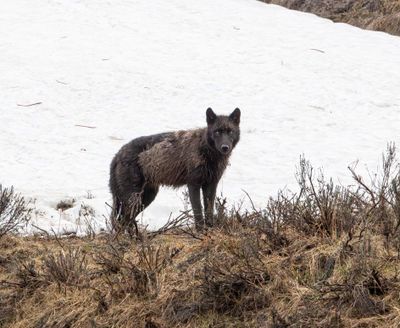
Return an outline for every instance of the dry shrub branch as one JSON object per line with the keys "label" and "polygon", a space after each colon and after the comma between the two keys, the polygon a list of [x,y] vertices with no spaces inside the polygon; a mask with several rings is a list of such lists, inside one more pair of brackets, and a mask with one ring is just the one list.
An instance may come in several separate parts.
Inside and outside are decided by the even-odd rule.
{"label": "dry shrub branch", "polygon": [[20,195],[15,193],[13,187],[9,188],[4,188],[0,183],[0,238],[8,233],[12,233],[16,232],[21,228],[28,223],[30,216],[31,211],[28,207],[29,203]]}

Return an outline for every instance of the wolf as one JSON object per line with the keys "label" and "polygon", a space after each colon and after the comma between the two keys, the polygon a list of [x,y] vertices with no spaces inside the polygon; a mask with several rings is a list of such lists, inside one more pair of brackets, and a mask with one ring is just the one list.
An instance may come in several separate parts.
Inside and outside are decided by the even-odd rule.
{"label": "wolf", "polygon": [[[114,157],[110,166],[110,178],[109,185],[113,199],[113,206],[112,217],[125,227],[134,225],[138,234],[135,217],[153,202],[161,186],[169,186],[176,188],[187,185],[196,228],[198,230],[213,226],[213,219],[214,207],[217,185],[227,166],[230,155],[240,139],[240,109],[236,108],[229,116],[216,115],[210,107],[206,111],[206,118],[207,126],[202,128],[163,133],[136,138],[122,147]],[[201,190],[203,194],[204,216],[201,202]]]}

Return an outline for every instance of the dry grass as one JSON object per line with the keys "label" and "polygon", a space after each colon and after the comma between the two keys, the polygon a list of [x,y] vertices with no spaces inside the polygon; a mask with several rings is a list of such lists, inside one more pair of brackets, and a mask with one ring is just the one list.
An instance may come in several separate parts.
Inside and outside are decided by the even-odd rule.
{"label": "dry grass", "polygon": [[278,197],[269,200],[265,210],[242,213],[234,209],[227,210],[225,201],[219,199],[218,212],[218,228],[199,234],[181,226],[162,230],[157,234],[142,232],[142,241],[120,234],[104,234],[82,238],[29,237],[25,238],[7,235],[0,240],[0,327],[289,327],[398,327],[400,323],[400,279],[399,275],[400,253],[399,229],[400,225],[400,178],[394,148],[390,146],[383,159],[382,172],[369,181],[363,181],[352,168],[355,184],[351,189],[338,186],[313,169],[307,161],[301,159],[298,171],[299,193],[279,193]]}
{"label": "dry grass", "polygon": [[400,36],[400,2],[397,0],[324,0],[320,1],[310,0],[261,0],[262,2],[280,5],[291,9],[314,13],[322,17],[328,18],[336,22],[342,22],[351,24],[361,28],[386,32],[391,34]]}

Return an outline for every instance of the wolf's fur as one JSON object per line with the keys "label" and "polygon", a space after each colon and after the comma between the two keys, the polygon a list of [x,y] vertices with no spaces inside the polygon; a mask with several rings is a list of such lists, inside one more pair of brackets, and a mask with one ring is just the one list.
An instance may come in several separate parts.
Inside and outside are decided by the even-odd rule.
{"label": "wolf's fur", "polygon": [[[135,217],[154,200],[161,185],[179,187],[183,185],[188,185],[190,199],[195,217],[196,227],[200,229],[205,225],[212,225],[213,208],[215,199],[216,187],[227,165],[231,151],[239,141],[240,135],[239,125],[240,119],[240,110],[236,109],[230,116],[218,116],[210,109],[207,109],[207,128],[164,133],[137,138],[122,147],[112,160],[110,172],[110,187],[113,198],[113,217],[119,217],[123,224],[135,224]],[[204,204],[206,212],[206,221],[203,217],[200,199],[200,188],[203,192]]]}

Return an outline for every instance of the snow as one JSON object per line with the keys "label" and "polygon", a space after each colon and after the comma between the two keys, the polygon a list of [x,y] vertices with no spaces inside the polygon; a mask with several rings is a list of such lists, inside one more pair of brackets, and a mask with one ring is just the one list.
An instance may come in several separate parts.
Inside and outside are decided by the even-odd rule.
{"label": "snow", "polygon": [[[231,159],[231,163],[218,188],[231,204],[246,198],[243,190],[248,192],[257,206],[261,206],[281,188],[293,188],[295,167],[301,154],[342,184],[351,183],[347,166],[357,160],[372,169],[378,165],[381,153],[389,141],[400,143],[400,38],[378,32],[366,31],[344,24],[335,24],[328,20],[251,0],[169,0],[96,0],[15,0],[0,2],[0,182],[5,186],[12,185],[25,196],[35,200],[34,224],[46,230],[85,230],[85,223],[78,217],[82,202],[95,210],[98,228],[104,226],[104,216],[108,216],[111,199],[108,187],[109,162],[121,146],[137,136],[167,131],[205,126],[205,109],[210,106],[218,113],[229,114],[236,106],[242,109],[242,138]],[[165,188],[141,217],[144,223],[156,228],[184,208],[182,192]],[[56,203],[69,198],[75,198],[75,207],[64,212],[56,210]]]}

